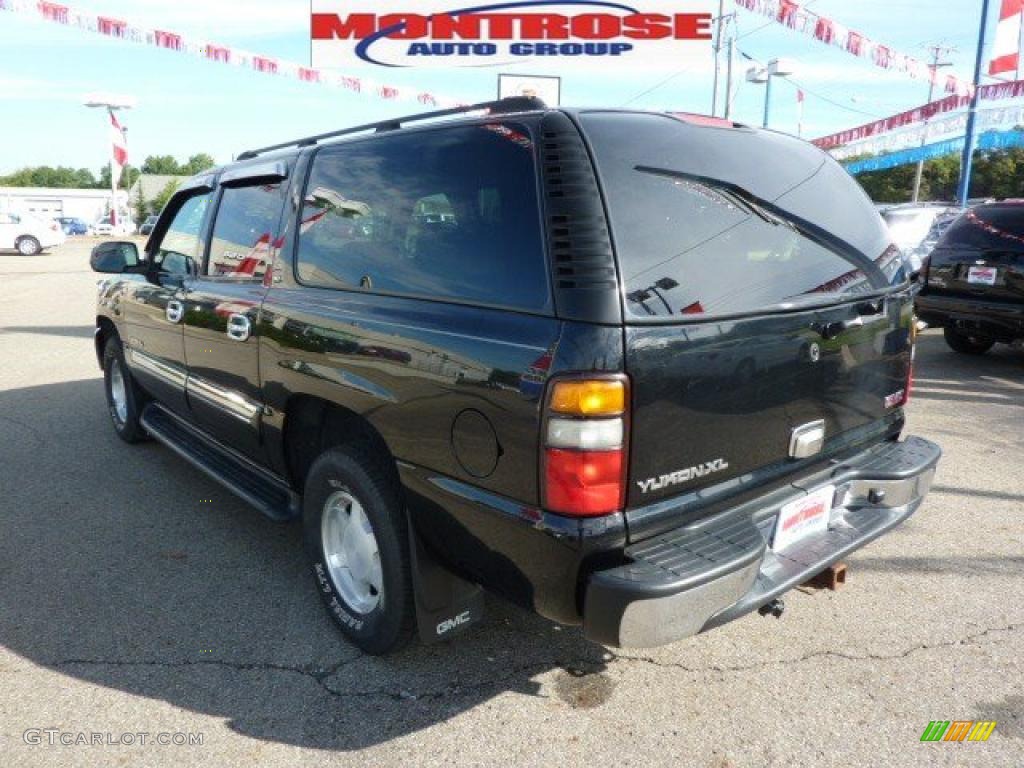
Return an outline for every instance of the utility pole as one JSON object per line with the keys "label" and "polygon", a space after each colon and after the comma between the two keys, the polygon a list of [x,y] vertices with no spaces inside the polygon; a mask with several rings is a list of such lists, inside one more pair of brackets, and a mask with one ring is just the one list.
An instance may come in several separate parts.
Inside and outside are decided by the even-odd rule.
{"label": "utility pole", "polygon": [[[714,64],[713,87],[711,115],[713,117],[717,116],[717,107],[719,87],[720,59],[721,41],[723,30],[724,0],[719,0],[714,46]],[[728,93],[726,97],[728,100]]]}
{"label": "utility pole", "polygon": [[989,0],[983,0],[973,83],[973,92],[969,108],[964,147],[962,156],[957,198],[961,208],[966,208],[969,197],[970,181],[975,143],[975,136],[977,112],[984,54],[984,48],[989,12]]}
{"label": "utility pole", "polygon": [[[955,50],[954,48],[936,44],[929,47],[932,53],[932,64],[931,68],[932,76],[929,84],[928,101],[929,105],[934,98],[935,80],[940,68],[951,66],[952,62],[940,62],[942,57]],[[923,173],[924,161],[922,158],[917,164],[912,196],[912,202],[918,202]],[[927,141],[927,129],[928,121],[925,119],[921,146],[924,147]]]}
{"label": "utility pole", "polygon": [[730,35],[727,46],[727,69],[725,94],[724,117],[727,121],[731,117],[732,101],[732,89],[734,62],[735,44],[735,40],[734,36]]}

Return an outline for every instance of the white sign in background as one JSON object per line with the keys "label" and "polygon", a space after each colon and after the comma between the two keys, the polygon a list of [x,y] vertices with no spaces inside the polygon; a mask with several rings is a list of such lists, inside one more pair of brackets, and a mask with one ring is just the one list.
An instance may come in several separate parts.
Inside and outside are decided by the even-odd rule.
{"label": "white sign in background", "polygon": [[[339,0],[311,0],[311,64],[316,68],[337,69],[370,64],[382,67],[514,67],[521,72],[594,71],[595,66],[612,67],[619,71],[684,67],[710,56],[714,0],[623,0],[581,0],[571,4],[530,0],[487,4],[486,0],[423,3],[412,0],[361,0],[354,2]],[[458,12],[463,8],[475,9],[474,13]]]}

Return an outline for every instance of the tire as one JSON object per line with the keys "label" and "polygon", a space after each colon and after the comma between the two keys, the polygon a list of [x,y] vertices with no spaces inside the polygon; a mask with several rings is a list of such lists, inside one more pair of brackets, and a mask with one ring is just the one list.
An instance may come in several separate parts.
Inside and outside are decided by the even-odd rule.
{"label": "tire", "polygon": [[125,363],[122,346],[118,338],[113,337],[105,344],[103,357],[104,387],[108,408],[115,431],[120,438],[130,444],[141,442],[149,438],[139,419],[145,399],[140,390],[133,380]]}
{"label": "tire", "polygon": [[346,637],[368,654],[381,655],[398,649],[410,640],[415,620],[407,525],[403,504],[389,459],[366,447],[346,446],[327,450],[313,463],[306,481],[303,505],[304,539],[317,587],[329,613]]}
{"label": "tire", "polygon": [[35,237],[29,236],[23,236],[17,240],[16,247],[19,253],[24,256],[33,256],[39,254],[42,250],[41,244]]}
{"label": "tire", "polygon": [[952,350],[962,354],[979,355],[984,354],[992,348],[995,342],[994,340],[983,337],[967,335],[947,327],[944,330],[944,337],[947,344]]}

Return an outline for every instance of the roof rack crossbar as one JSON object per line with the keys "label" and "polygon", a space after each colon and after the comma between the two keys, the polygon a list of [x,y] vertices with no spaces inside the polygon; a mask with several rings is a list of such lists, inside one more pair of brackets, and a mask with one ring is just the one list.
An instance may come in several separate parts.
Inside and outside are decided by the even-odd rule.
{"label": "roof rack crossbar", "polygon": [[546,105],[541,99],[534,97],[511,97],[502,99],[389,119],[316,135],[252,150],[248,150],[238,155],[237,160],[247,160],[268,152],[291,147],[304,147],[313,146],[324,140],[367,131],[385,132],[400,129],[404,124],[479,111],[485,111],[494,115],[547,109]]}

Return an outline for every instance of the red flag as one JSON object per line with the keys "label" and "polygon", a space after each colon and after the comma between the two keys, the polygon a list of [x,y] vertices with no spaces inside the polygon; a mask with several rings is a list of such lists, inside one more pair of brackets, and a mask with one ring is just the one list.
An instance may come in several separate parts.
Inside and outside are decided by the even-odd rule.
{"label": "red flag", "polygon": [[835,35],[835,27],[831,20],[824,17],[818,17],[815,28],[814,33],[815,38],[822,42],[829,44],[833,42]]}
{"label": "red flag", "polygon": [[1024,15],[1024,0],[1003,0],[993,46],[993,56],[989,66],[989,75],[995,75],[1006,72],[1014,72],[1020,68],[1020,48],[1022,15]]}
{"label": "red flag", "polygon": [[857,56],[863,56],[864,37],[860,34],[851,30],[848,33],[847,43],[846,47],[849,52]]}
{"label": "red flag", "polygon": [[115,114],[112,110],[110,113],[111,123],[111,131],[113,158],[115,163],[117,172],[114,177],[119,176],[121,169],[127,164],[128,156],[126,141],[123,129],[120,125]]}

